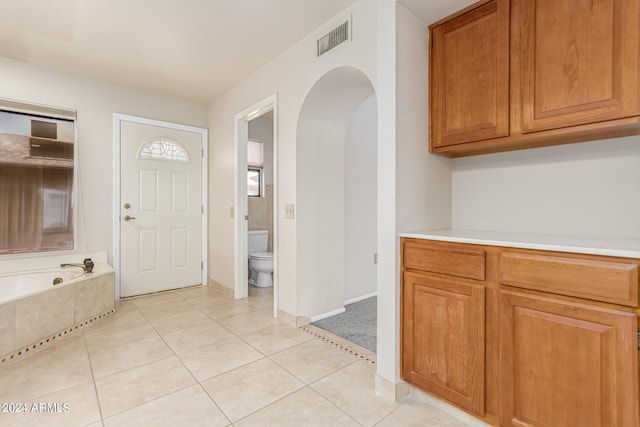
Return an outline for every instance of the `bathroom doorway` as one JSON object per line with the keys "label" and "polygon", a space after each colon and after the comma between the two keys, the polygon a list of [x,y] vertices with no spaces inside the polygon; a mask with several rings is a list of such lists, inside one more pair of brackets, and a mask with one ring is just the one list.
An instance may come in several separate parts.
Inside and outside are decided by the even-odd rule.
{"label": "bathroom doorway", "polygon": [[248,246],[249,265],[248,296],[253,299],[258,299],[266,304],[268,300],[273,301],[273,226],[274,222],[273,209],[273,109],[249,120],[248,127],[247,176]]}
{"label": "bathroom doorway", "polygon": [[[263,300],[270,296],[273,304],[273,316],[277,317],[278,262],[277,201],[277,96],[273,95],[236,115],[236,164],[237,168],[235,210],[234,214],[236,253],[234,296],[236,299],[259,295]],[[248,236],[250,231],[266,231],[266,246],[264,251],[273,254],[273,272],[270,277],[272,285],[268,287],[255,287],[249,284],[250,277]]]}

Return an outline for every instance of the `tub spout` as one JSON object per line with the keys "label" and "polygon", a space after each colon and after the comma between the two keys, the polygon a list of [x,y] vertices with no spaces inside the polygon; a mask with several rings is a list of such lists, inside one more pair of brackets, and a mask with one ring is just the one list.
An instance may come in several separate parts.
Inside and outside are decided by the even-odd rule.
{"label": "tub spout", "polygon": [[62,268],[72,266],[82,267],[85,272],[90,273],[92,272],[94,267],[94,262],[90,259],[92,258],[88,258],[84,259],[83,264],[75,263],[66,263],[60,264],[61,269]]}

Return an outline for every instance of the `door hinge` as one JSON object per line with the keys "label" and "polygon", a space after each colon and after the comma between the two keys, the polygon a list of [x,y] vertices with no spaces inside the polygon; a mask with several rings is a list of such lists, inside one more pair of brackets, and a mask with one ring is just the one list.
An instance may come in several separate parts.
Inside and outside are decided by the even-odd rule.
{"label": "door hinge", "polygon": [[202,260],[201,262],[201,270],[203,270],[204,266],[204,264]]}
{"label": "door hinge", "polygon": [[204,148],[202,148],[201,151],[201,157],[205,158],[204,157]]}
{"label": "door hinge", "polygon": [[205,206],[201,205],[201,213],[204,213],[204,207]]}

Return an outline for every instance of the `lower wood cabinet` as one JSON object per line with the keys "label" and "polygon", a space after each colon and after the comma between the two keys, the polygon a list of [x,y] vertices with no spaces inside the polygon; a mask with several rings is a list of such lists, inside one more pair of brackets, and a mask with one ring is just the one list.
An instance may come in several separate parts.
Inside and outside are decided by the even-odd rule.
{"label": "lower wood cabinet", "polygon": [[638,426],[637,353],[635,338],[637,328],[637,316],[632,313],[539,296],[506,291],[500,291],[501,316],[500,320],[501,378],[501,426]]}
{"label": "lower wood cabinet", "polygon": [[638,327],[638,295],[640,260],[633,259],[431,241],[422,239],[402,238],[401,372],[404,380],[459,407],[491,424],[503,426],[574,427],[640,426]]}
{"label": "lower wood cabinet", "polygon": [[403,317],[403,377],[424,389],[438,394],[468,410],[480,415],[484,414],[484,287],[455,280],[431,276],[427,274],[406,272],[404,276]]}

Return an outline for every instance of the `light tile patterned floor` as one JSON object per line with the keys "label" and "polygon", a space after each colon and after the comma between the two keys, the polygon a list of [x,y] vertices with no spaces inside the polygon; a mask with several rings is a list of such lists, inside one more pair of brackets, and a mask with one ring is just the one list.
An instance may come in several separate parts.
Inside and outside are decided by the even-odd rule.
{"label": "light tile patterned floor", "polygon": [[[456,427],[469,425],[428,404],[415,401],[396,403],[376,395],[374,391],[375,366],[314,336],[275,320],[272,315],[272,289],[251,288],[248,300],[235,301],[214,285],[202,287],[131,299],[119,303],[115,315],[62,341],[43,351],[0,370],[0,403],[13,404],[12,410],[26,408],[26,413],[0,413],[1,426],[231,426],[439,426]],[[32,412],[33,403],[44,412]]]}

